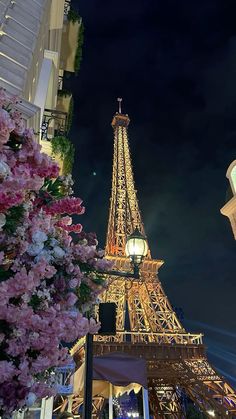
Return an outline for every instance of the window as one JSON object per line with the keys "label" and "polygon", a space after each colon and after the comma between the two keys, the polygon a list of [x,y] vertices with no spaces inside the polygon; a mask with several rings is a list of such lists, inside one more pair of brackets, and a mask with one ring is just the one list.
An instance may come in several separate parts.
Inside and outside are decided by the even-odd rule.
{"label": "window", "polygon": [[230,165],[227,171],[226,175],[228,179],[229,179],[233,194],[236,195],[236,160],[234,160]]}
{"label": "window", "polygon": [[231,172],[231,176],[232,182],[233,183],[234,193],[236,193],[236,163]]}

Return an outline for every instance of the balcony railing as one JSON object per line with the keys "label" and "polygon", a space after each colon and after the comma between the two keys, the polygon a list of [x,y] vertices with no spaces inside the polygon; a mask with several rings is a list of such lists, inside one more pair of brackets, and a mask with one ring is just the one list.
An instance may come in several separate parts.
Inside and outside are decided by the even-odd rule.
{"label": "balcony railing", "polygon": [[58,78],[58,90],[62,90],[63,88],[63,76],[59,75]]}
{"label": "balcony railing", "polygon": [[64,7],[64,16],[68,16],[67,15],[70,9],[71,5],[71,0],[65,0]]}
{"label": "balcony railing", "polygon": [[41,128],[41,138],[49,141],[53,138],[57,136],[62,136],[67,134],[68,128],[68,114],[65,112],[54,110],[49,109],[45,109],[43,117],[43,120]]}

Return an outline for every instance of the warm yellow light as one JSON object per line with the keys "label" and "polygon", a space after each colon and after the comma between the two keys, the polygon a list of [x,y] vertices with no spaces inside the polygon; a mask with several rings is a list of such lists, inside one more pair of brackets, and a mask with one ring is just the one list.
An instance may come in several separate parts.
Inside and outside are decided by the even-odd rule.
{"label": "warm yellow light", "polygon": [[126,256],[130,257],[131,261],[136,265],[138,265],[142,262],[143,258],[147,255],[148,249],[147,241],[145,237],[141,234],[137,228],[136,228],[134,232],[128,237],[125,250]]}
{"label": "warm yellow light", "polygon": [[210,410],[206,412],[208,413],[208,415],[212,417],[215,417],[215,413],[214,410]]}

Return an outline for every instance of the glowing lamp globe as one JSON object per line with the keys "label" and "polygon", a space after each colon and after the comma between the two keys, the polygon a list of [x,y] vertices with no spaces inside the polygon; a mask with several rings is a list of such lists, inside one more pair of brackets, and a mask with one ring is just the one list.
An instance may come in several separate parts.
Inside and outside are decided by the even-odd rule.
{"label": "glowing lamp globe", "polygon": [[147,255],[148,249],[147,241],[145,237],[144,237],[140,232],[137,227],[134,231],[127,239],[125,250],[126,256],[128,256],[133,264],[137,266],[142,262],[143,258]]}

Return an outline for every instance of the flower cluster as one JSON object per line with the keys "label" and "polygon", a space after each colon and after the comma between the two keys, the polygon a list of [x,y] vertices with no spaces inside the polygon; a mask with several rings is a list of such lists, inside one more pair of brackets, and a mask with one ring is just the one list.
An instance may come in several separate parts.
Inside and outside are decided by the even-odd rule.
{"label": "flower cluster", "polygon": [[[72,181],[65,177],[57,177],[59,172],[58,167],[49,157],[41,152],[39,144],[34,141],[32,130],[26,129],[19,113],[13,109],[15,99],[10,103],[4,91],[0,89],[0,414],[3,418],[15,410],[25,407],[37,399],[54,393],[47,378],[52,369],[70,362],[69,353],[61,342],[72,342],[89,332],[94,333],[99,329],[99,325],[90,316],[95,301],[106,285],[104,277],[100,272],[110,268],[110,263],[102,257],[104,252],[97,250],[96,236],[84,233],[80,224],[72,224],[71,214],[83,214],[84,208],[79,198],[70,197]],[[73,240],[69,232],[76,233]]]}

